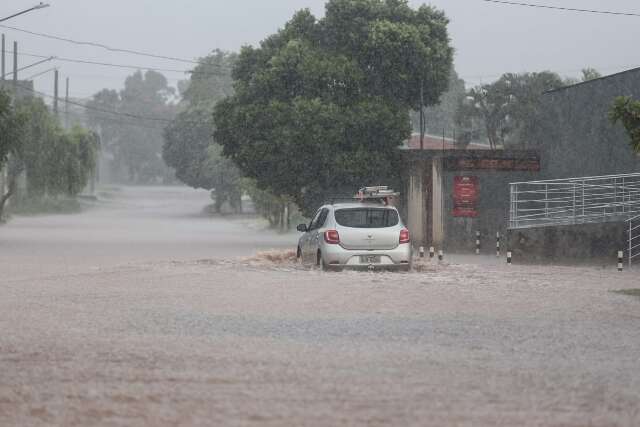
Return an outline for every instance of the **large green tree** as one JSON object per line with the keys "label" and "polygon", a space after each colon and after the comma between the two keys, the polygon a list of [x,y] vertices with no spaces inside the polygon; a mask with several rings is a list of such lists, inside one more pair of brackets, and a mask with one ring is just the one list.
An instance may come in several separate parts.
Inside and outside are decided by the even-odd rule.
{"label": "large green tree", "polygon": [[640,101],[634,99],[630,97],[618,97],[615,101],[610,113],[611,120],[615,123],[621,122],[630,137],[630,145],[636,153],[640,153]]}
{"label": "large green tree", "polygon": [[358,185],[391,183],[400,176],[396,149],[411,133],[409,111],[419,109],[422,98],[427,106],[435,104],[447,87],[452,67],[452,51],[447,32],[448,21],[442,12],[426,5],[414,10],[404,0],[329,0],[324,18],[318,20],[307,10],[300,11],[277,33],[264,40],[258,48],[243,47],[234,70],[235,94],[217,105],[214,117],[216,127],[215,138],[245,174],[256,181],[259,188],[269,190],[276,195],[291,197],[308,215],[327,194],[355,189]]}
{"label": "large green tree", "polygon": [[18,178],[24,171],[27,184],[25,198],[35,199],[47,196],[75,196],[85,188],[95,169],[95,162],[99,141],[97,134],[76,126],[69,131],[64,130],[41,99],[30,97],[22,99],[14,103],[6,92],[0,91],[0,168],[7,167],[8,191],[0,197],[0,219],[6,202],[16,191]]}
{"label": "large green tree", "polygon": [[28,118],[24,131],[20,149],[16,155],[16,159],[24,170],[26,174],[27,191],[26,196],[30,198],[37,198],[45,196],[74,196],[80,193],[88,183],[95,170],[99,139],[96,133],[76,126],[69,130],[65,130],[60,126],[56,117],[51,114],[48,108],[40,98],[29,98],[19,103],[19,111]]}

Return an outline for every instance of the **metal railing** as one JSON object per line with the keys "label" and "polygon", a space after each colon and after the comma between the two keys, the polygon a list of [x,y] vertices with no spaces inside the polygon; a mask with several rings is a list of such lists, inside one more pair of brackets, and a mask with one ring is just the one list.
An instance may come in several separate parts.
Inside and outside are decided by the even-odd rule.
{"label": "metal railing", "polygon": [[628,231],[629,235],[628,240],[628,253],[627,253],[629,268],[632,264],[632,261],[636,258],[640,257],[640,215],[628,219]]}
{"label": "metal railing", "polygon": [[623,222],[640,214],[640,173],[540,181],[520,182],[510,184],[510,209],[509,228],[513,229],[604,222]]}

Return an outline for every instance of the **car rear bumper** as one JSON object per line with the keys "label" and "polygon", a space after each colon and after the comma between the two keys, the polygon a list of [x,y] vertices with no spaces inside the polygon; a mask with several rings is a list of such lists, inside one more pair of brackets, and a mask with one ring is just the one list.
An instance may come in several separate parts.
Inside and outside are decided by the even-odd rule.
{"label": "car rear bumper", "polygon": [[[400,244],[396,248],[388,250],[349,250],[344,248],[339,245],[331,245],[325,244],[321,251],[325,266],[332,268],[369,269],[408,269],[410,266],[412,253],[411,244]],[[370,262],[370,257],[380,257],[374,262]]]}

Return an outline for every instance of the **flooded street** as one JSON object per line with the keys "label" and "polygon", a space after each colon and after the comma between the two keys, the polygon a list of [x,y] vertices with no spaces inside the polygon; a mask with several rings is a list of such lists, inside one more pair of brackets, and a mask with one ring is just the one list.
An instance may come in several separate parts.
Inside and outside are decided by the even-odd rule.
{"label": "flooded street", "polygon": [[210,200],[208,193],[182,188],[125,188],[113,191],[81,215],[18,217],[0,229],[0,425],[124,426],[227,425],[411,425],[455,426],[536,425],[573,426],[635,426],[640,424],[640,299],[612,292],[640,286],[637,273],[599,268],[508,266],[491,258],[448,258],[446,263],[425,263],[419,273],[326,273],[301,267],[285,256],[274,261],[257,252],[273,249],[274,256],[294,248],[296,237],[262,230],[252,219],[210,218],[201,213]]}

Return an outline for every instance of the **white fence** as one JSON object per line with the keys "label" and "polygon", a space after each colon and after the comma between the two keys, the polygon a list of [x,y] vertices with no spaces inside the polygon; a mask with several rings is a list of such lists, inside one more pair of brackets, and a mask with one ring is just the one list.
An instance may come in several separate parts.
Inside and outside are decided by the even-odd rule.
{"label": "white fence", "polygon": [[511,229],[604,222],[621,222],[640,215],[640,173],[630,174],[542,181],[519,182],[510,184],[510,193],[511,197],[509,225]]}
{"label": "white fence", "polygon": [[628,231],[629,235],[628,242],[628,252],[627,254],[629,266],[631,266],[634,259],[640,257],[640,215],[628,219]]}

